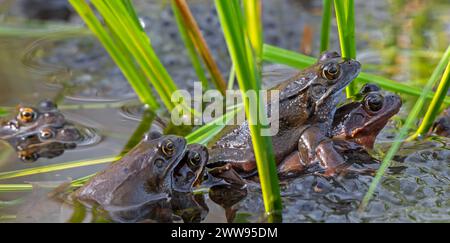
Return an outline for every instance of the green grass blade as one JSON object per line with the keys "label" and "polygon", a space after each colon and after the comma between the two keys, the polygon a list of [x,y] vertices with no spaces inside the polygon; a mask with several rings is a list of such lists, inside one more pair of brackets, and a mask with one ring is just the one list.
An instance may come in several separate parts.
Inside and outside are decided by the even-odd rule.
{"label": "green grass blade", "polygon": [[8,207],[15,206],[24,202],[25,200],[24,198],[20,198],[18,199],[17,199],[9,201],[0,201],[0,209],[3,208]]}
{"label": "green grass blade", "polygon": [[323,52],[328,50],[329,46],[329,38],[331,30],[331,22],[332,4],[332,0],[323,0],[323,12],[322,17],[321,32],[320,47],[320,51]]}
{"label": "green grass blade", "polygon": [[397,135],[392,145],[388,151],[380,167],[367,192],[364,197],[360,206],[360,211],[364,210],[368,204],[372,197],[376,189],[387,169],[390,165],[391,161],[399,149],[401,145],[407,136],[410,129],[414,125],[417,120],[421,110],[422,110],[426,101],[426,97],[431,91],[434,85],[444,70],[450,59],[450,45],[446,51],[443,57],[435,69],[433,73],[427,83],[423,89],[423,93],[419,98],[411,111],[408,116],[404,124]]}
{"label": "green grass blade", "polygon": [[9,113],[7,109],[1,108],[0,109],[0,117],[3,117],[8,115]]}
{"label": "green grass blade", "polygon": [[133,64],[133,62],[120,52],[120,50],[99,21],[90,7],[84,0],[69,0],[69,1],[90,29],[97,37],[111,57],[119,67],[138,96],[141,102],[150,106],[151,108],[156,110],[159,106],[155,99],[149,86],[144,83],[139,72]]}
{"label": "green grass blade", "polygon": [[93,0],[92,3],[108,23],[115,33],[118,33],[118,36],[134,57],[141,67],[145,75],[160,96],[167,109],[172,110],[175,106],[171,101],[171,95],[176,89],[176,87],[172,80],[151,47],[150,42],[145,33],[138,28],[123,4],[119,1],[115,1]]}
{"label": "green grass blade", "polygon": [[346,10],[347,8],[346,14],[348,30],[349,53],[349,57],[355,59],[356,57],[356,49],[355,28],[355,11],[354,0],[347,0],[346,3]]}
{"label": "green grass blade", "polygon": [[440,109],[449,89],[450,85],[450,61],[445,70],[435,95],[431,102],[419,128],[416,132],[411,139],[414,139],[418,137],[424,137],[430,130],[437,116],[439,115]]}
{"label": "green grass blade", "polygon": [[[354,0],[334,0],[335,12],[338,29],[342,56],[345,58],[356,59],[355,29],[354,12]],[[355,86],[353,82],[347,86],[346,91],[347,97],[351,97],[355,92]]]}
{"label": "green grass blade", "polygon": [[23,38],[37,38],[50,35],[55,36],[74,36],[72,35],[78,36],[89,35],[90,31],[83,27],[78,26],[62,25],[47,25],[43,26],[39,26],[38,28],[34,27],[26,27],[0,26],[0,37]]}
{"label": "green grass blade", "polygon": [[350,57],[349,44],[348,46],[347,36],[348,32],[347,30],[348,26],[347,26],[345,3],[348,0],[334,0],[334,4],[336,19],[337,25],[338,27],[339,39],[341,47],[341,53],[343,57]]}
{"label": "green grass blade", "polygon": [[[281,211],[282,207],[277,174],[270,137],[265,137],[261,136],[261,125],[255,117],[256,114],[251,113],[249,107],[249,102],[246,91],[253,89],[258,93],[260,81],[254,79],[259,77],[255,72],[257,71],[255,60],[249,55],[251,46],[244,30],[245,23],[243,21],[243,16],[239,1],[233,0],[215,0],[216,7],[233,64],[235,65],[237,78],[244,102],[245,111],[249,124],[256,124],[249,126],[253,144],[263,196],[266,213],[270,215],[269,219],[277,220],[281,220]],[[261,108],[262,102],[258,101],[257,107]],[[257,20],[245,20],[248,21],[259,21]]]}
{"label": "green grass blade", "polygon": [[230,69],[228,81],[227,88],[229,90],[233,90],[236,77],[236,73],[234,65],[231,65],[231,69]]}
{"label": "green grass blade", "polygon": [[175,0],[172,0],[172,7],[176,21],[180,34],[181,37],[185,45],[192,63],[194,69],[197,75],[197,76],[202,83],[203,90],[204,89],[208,89],[208,81],[198,55],[194,44],[190,38],[187,28],[184,23],[183,19],[178,7],[176,5],[174,1]]}
{"label": "green grass blade", "polygon": [[[296,52],[291,51],[277,47],[265,44],[263,54],[263,60],[275,63],[284,64],[295,68],[302,69],[307,67],[315,63],[316,59],[312,57],[306,56]],[[409,86],[405,84],[388,79],[384,77],[372,74],[361,72],[356,80],[360,83],[374,83],[380,86],[381,88],[395,92],[418,97],[422,95],[422,89]],[[444,101],[445,105],[450,105],[450,97],[447,96]],[[425,97],[428,99],[432,99],[435,93],[431,92]]]}
{"label": "green grass blade", "polygon": [[216,135],[235,117],[237,113],[241,111],[242,107],[242,105],[238,105],[229,112],[222,116],[217,118],[209,123],[199,128],[187,136],[186,137],[187,140],[189,144],[196,143],[205,145]]}
{"label": "green grass blade", "polygon": [[109,157],[98,159],[77,161],[45,166],[20,170],[5,172],[0,173],[0,180],[10,179],[15,178],[38,174],[51,172],[70,169],[75,168],[86,166],[91,166],[101,164],[110,163],[119,160],[121,156],[116,156],[114,157]]}
{"label": "green grass blade", "polygon": [[30,184],[0,184],[0,192],[27,192],[32,190],[33,188],[34,187]]}

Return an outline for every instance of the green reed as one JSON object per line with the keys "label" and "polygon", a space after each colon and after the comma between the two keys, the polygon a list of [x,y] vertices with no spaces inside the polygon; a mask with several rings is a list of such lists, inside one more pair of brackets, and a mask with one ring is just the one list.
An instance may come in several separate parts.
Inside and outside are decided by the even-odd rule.
{"label": "green reed", "polygon": [[320,52],[323,52],[328,50],[329,46],[329,38],[331,30],[331,22],[332,4],[332,0],[323,0],[323,9],[322,20],[320,40]]}
{"label": "green reed", "polygon": [[[255,57],[262,48],[262,30],[259,26],[261,23],[260,1],[256,0],[248,0],[243,2],[247,19],[244,18],[239,0],[215,0],[216,7],[233,64],[235,67],[237,80],[241,91],[244,102],[245,113],[249,122],[249,127],[252,139],[262,191],[265,209],[271,222],[281,220],[281,211],[282,207],[278,179],[270,137],[261,136],[261,130],[263,127],[258,120],[257,115],[250,111],[249,98],[246,93],[249,90],[259,91],[261,86],[260,75],[257,60],[263,57]],[[262,106],[261,102],[258,97],[257,110],[261,111]],[[266,116],[261,112],[261,116]]]}
{"label": "green reed", "polygon": [[134,9],[130,1],[126,0],[116,1],[96,0],[92,0],[91,3],[101,15],[106,23],[104,26],[89,5],[85,0],[69,0],[72,5],[91,30],[97,37],[122,71],[142,102],[149,105],[153,110],[159,107],[147,82],[149,81],[161,98],[162,101],[168,110],[172,110],[176,104],[172,103],[171,98],[172,93],[176,91],[177,87],[157,56],[151,45],[150,40],[140,24]]}
{"label": "green reed", "polygon": [[427,135],[433,125],[436,118],[439,114],[440,110],[448,91],[450,87],[450,63],[449,61],[442,77],[436,92],[431,102],[423,119],[421,124],[416,132],[410,139],[414,139],[418,137],[423,137]]}
{"label": "green reed", "polygon": [[[157,109],[159,106],[152,92],[140,70],[134,63],[135,63],[133,59],[131,59],[131,54],[125,49],[120,48],[116,43],[120,42],[120,40],[110,35],[108,30],[97,17],[87,2],[83,0],[68,0],[72,5],[79,15],[85,22],[89,28],[97,37],[111,57],[121,70],[124,75],[137,94],[141,102],[148,105],[153,109]],[[123,42],[120,46],[126,46]]]}
{"label": "green reed", "polygon": [[[315,58],[301,54],[296,52],[265,44],[263,50],[263,59],[266,61],[287,65],[292,67],[300,69],[305,68],[313,64],[317,61]],[[402,94],[415,96],[418,97],[422,95],[422,88],[417,88],[377,75],[361,72],[355,80],[359,83],[374,83],[378,85],[382,88],[390,91],[397,92]],[[435,92],[429,92],[426,96],[427,99],[433,99]],[[446,96],[444,100],[444,104],[450,105],[450,97]]]}
{"label": "green reed", "polygon": [[[334,0],[335,14],[337,23],[342,56],[346,58],[356,59],[355,29],[354,12],[354,0]],[[346,89],[347,97],[351,97],[355,92],[355,86],[353,82],[348,85]]]}
{"label": "green reed", "polygon": [[[409,131],[413,126],[418,119],[419,115],[425,104],[427,95],[431,92],[432,88],[439,78],[439,76],[443,73],[445,68],[448,64],[450,60],[450,46],[448,46],[447,50],[437,66],[423,89],[423,92],[419,98],[410,112],[405,122],[394,140],[394,141],[384,158],[382,163],[375,176],[367,192],[364,197],[360,206],[360,211],[364,210],[368,204],[372,197],[376,189],[387,169],[390,165],[391,161],[401,146],[407,136]],[[436,93],[436,97],[442,97],[442,94]]]}

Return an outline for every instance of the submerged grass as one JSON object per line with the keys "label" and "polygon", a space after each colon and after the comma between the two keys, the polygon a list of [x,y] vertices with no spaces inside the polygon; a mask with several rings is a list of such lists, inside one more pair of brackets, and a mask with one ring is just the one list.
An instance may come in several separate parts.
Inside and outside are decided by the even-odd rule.
{"label": "submerged grass", "polygon": [[[265,209],[269,216],[269,221],[281,221],[281,200],[277,174],[271,141],[270,137],[261,136],[261,130],[263,127],[258,120],[256,112],[251,112],[250,108],[249,99],[246,92],[253,89],[258,94],[261,83],[259,79],[256,59],[261,57],[254,58],[254,54],[258,54],[258,46],[262,46],[262,34],[252,28],[258,28],[256,22],[261,23],[261,13],[254,14],[252,18],[244,20],[244,16],[239,1],[235,0],[215,0],[216,7],[233,64],[235,67],[237,80],[241,91],[244,102],[245,112],[250,125],[249,126],[261,185]],[[249,0],[244,2],[248,11],[260,11],[255,7],[260,4],[258,0]],[[261,106],[261,102],[258,97],[257,105],[257,110],[262,111]],[[253,39],[257,44],[252,46],[251,39]],[[251,37],[247,36],[250,32],[253,36]],[[261,112],[263,118],[266,115]]]}
{"label": "submerged grass", "polygon": [[407,136],[409,131],[418,119],[419,115],[425,104],[427,95],[430,93],[434,85],[437,81],[439,77],[444,71],[450,60],[450,46],[449,46],[443,56],[439,63],[433,72],[430,78],[423,89],[423,93],[419,98],[410,112],[404,124],[395,138],[393,143],[385,156],[381,165],[376,174],[376,175],[371,184],[361,203],[359,211],[363,211],[367,206],[373,195],[376,189],[387,169],[390,165],[391,161],[397,152]]}
{"label": "submerged grass", "polygon": [[10,26],[0,26],[0,37],[9,37],[13,38],[17,37],[24,38],[37,38],[50,35],[55,36],[75,35],[78,36],[89,35],[90,31],[83,27],[76,26],[58,25],[47,25],[43,26],[39,26],[39,28],[24,27]]}
{"label": "submerged grass", "polygon": [[122,157],[118,156],[114,156],[112,157],[107,157],[98,159],[90,160],[86,160],[76,161],[58,164],[43,166],[39,167],[13,171],[5,172],[0,173],[0,180],[10,179],[20,177],[38,174],[52,172],[69,169],[95,165],[108,163],[119,160]]}

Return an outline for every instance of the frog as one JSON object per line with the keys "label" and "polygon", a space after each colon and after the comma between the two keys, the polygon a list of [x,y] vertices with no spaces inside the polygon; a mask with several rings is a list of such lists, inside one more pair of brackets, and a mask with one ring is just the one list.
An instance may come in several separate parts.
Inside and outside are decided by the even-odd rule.
{"label": "frog", "polygon": [[[348,84],[358,76],[361,66],[359,62],[355,60],[342,58],[337,52],[324,52],[315,64],[301,71],[297,72],[286,80],[272,87],[269,91],[279,91],[279,132],[271,137],[276,164],[281,163],[285,157],[289,155],[298,148],[299,142],[309,138],[309,143],[313,148],[318,147],[321,141],[329,139],[331,129],[331,125],[341,92]],[[219,138],[210,148],[210,159],[207,168],[222,167],[227,164],[244,178],[254,176],[256,171],[255,157],[247,120],[241,126],[224,129]],[[337,161],[332,161],[328,166],[332,168],[344,161],[336,155]],[[267,102],[266,107],[270,105]]]}
{"label": "frog", "polygon": [[55,103],[49,100],[42,100],[37,107],[22,105],[17,106],[15,117],[9,120],[2,121],[0,127],[0,139],[5,141],[13,147],[17,152],[20,159],[26,162],[33,162],[41,157],[52,158],[59,156],[66,150],[76,148],[78,143],[83,141],[83,135],[79,128],[65,118]]}
{"label": "frog", "polygon": [[446,108],[433,124],[432,129],[432,131],[436,134],[440,136],[446,137],[450,137],[450,108]]}
{"label": "frog", "polygon": [[172,222],[174,214],[186,221],[203,219],[207,208],[198,196],[193,194],[193,188],[201,183],[204,177],[205,165],[208,158],[208,152],[205,146],[197,144],[187,145],[185,138],[174,135],[163,135],[158,132],[150,132],[140,142],[121,159],[94,177],[82,187],[78,189],[72,194],[71,199],[81,202],[88,206],[98,206],[108,213],[112,220],[116,222],[138,222],[149,220],[160,222]]}
{"label": "frog", "polygon": [[[353,170],[349,168],[352,164],[362,164],[360,163],[375,164],[377,162],[369,153],[373,148],[377,136],[386,125],[390,118],[397,114],[402,106],[402,102],[400,96],[390,93],[383,94],[378,86],[370,83],[363,86],[358,94],[352,99],[338,108],[333,119],[331,132],[332,140],[325,146],[331,147],[331,150],[336,151],[345,159],[346,163],[341,166],[341,174],[350,172],[361,173],[373,173],[372,169]],[[294,152],[283,161],[278,168],[279,175],[283,178],[290,177],[303,173],[315,161],[306,159],[309,152],[310,151],[299,150]],[[321,159],[334,159],[329,157],[321,157]],[[327,152],[327,147],[322,148]],[[320,164],[324,162],[319,161]]]}

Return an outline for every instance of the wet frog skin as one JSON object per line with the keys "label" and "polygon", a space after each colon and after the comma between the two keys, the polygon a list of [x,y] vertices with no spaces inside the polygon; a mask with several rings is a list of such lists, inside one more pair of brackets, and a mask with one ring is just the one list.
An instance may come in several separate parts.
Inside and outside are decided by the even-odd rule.
{"label": "wet frog skin", "polygon": [[149,134],[134,148],[120,160],[110,166],[105,170],[94,177],[86,184],[74,193],[74,198],[82,201],[95,203],[105,208],[112,207],[127,207],[131,205],[139,205],[157,199],[170,193],[171,172],[183,156],[185,152],[186,144],[186,140],[181,137],[171,135],[165,136],[158,134]]}
{"label": "wet frog skin", "polygon": [[447,108],[439,117],[435,123],[433,125],[433,130],[437,135],[445,137],[450,137],[450,108]]}
{"label": "wet frog skin", "polygon": [[[335,112],[339,94],[358,74],[360,70],[360,64],[353,60],[344,60],[335,52],[326,52],[321,56],[316,64],[300,72],[272,89],[280,91],[279,131],[272,139],[276,160],[279,164],[285,157],[297,149],[299,140],[309,133],[320,133],[324,137],[329,136],[332,119]],[[226,130],[221,137],[210,149],[210,160],[207,167],[221,166],[228,163],[238,172],[242,175],[251,174],[255,171],[256,166],[251,139],[247,123],[246,123],[231,131]],[[311,144],[317,144],[313,140]]]}
{"label": "wet frog skin", "polygon": [[116,222],[143,222],[147,220],[159,222],[172,222],[174,216],[178,216],[185,222],[200,222],[206,215],[208,210],[201,195],[194,195],[192,191],[194,187],[202,182],[205,165],[208,159],[208,152],[206,147],[198,144],[186,145],[186,140],[181,137],[171,135],[163,136],[158,133],[152,133],[145,138],[121,160],[115,163],[96,176],[88,183],[73,194],[72,198],[92,206],[99,206],[106,211],[110,218]]}
{"label": "wet frog skin", "polygon": [[37,108],[28,106],[18,105],[16,116],[10,120],[1,122],[0,129],[0,138],[10,144],[18,153],[19,158],[27,162],[31,162],[36,161],[39,157],[52,158],[61,155],[67,149],[72,149],[76,147],[78,142],[83,139],[81,132],[72,124],[66,120],[64,116],[53,102],[49,101],[42,101]]}
{"label": "wet frog skin", "polygon": [[[358,95],[359,99],[346,104],[338,108],[334,117],[331,135],[334,139],[318,148],[323,150],[326,155],[329,150],[336,151],[339,155],[345,159],[345,163],[341,165],[341,170],[346,170],[351,164],[358,163],[370,163],[374,161],[367,151],[372,149],[377,136],[387,123],[391,117],[397,114],[402,104],[400,97],[393,94],[382,95],[379,88],[371,83],[363,87]],[[305,159],[307,154],[312,152],[303,150],[300,150],[293,153],[285,159],[279,168],[279,172],[282,177],[291,177],[303,173],[307,167],[314,163],[314,161]],[[327,160],[334,160],[332,152],[328,157],[320,157],[320,159]],[[320,165],[328,163],[325,161],[318,161]]]}
{"label": "wet frog skin", "polygon": [[172,173],[172,190],[179,192],[191,192],[193,188],[201,183],[203,179],[205,170],[205,166],[209,158],[208,150],[205,146],[198,144],[191,144],[187,146],[187,150],[184,157],[181,161],[174,169]]}

